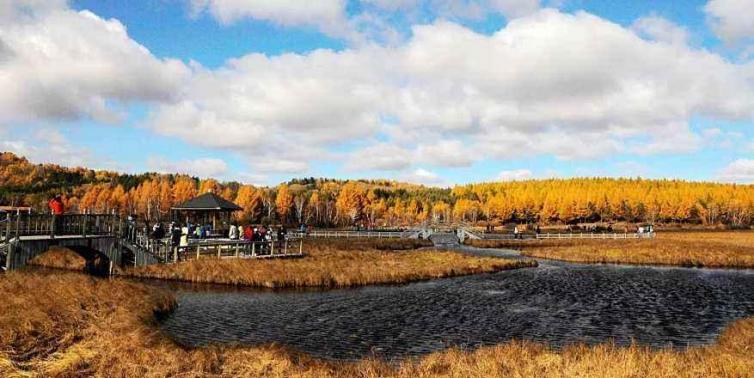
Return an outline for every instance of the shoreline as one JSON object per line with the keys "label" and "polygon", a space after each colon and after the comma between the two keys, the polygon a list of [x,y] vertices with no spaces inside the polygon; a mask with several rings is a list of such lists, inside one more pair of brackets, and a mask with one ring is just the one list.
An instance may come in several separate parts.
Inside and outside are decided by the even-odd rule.
{"label": "shoreline", "polygon": [[639,266],[652,266],[742,270],[754,269],[754,232],[731,231],[729,232],[716,232],[661,233],[655,239],[627,240],[570,239],[518,240],[469,240],[465,245],[482,249],[505,249],[518,251],[523,257],[536,258],[573,263],[596,264],[609,264]]}
{"label": "shoreline", "polygon": [[[590,345],[575,343],[556,348],[544,343],[516,339],[495,344],[481,345],[467,348],[453,347],[425,354],[387,360],[375,356],[352,360],[324,359],[288,347],[270,343],[256,346],[244,345],[215,345],[189,349],[172,340],[159,327],[159,318],[176,307],[175,295],[163,290],[136,283],[98,279],[63,273],[46,276],[24,272],[14,272],[0,279],[0,287],[12,288],[27,300],[25,306],[5,304],[5,311],[0,316],[0,328],[14,332],[17,341],[8,338],[9,333],[0,331],[0,373],[10,376],[23,375],[42,376],[71,375],[126,376],[271,376],[338,377],[363,376],[422,377],[471,375],[492,376],[643,376],[652,377],[745,376],[754,370],[754,361],[749,357],[754,340],[754,317],[738,319],[726,325],[711,344],[680,348],[650,347],[636,344],[619,346],[609,342]],[[77,308],[90,308],[85,313]]]}

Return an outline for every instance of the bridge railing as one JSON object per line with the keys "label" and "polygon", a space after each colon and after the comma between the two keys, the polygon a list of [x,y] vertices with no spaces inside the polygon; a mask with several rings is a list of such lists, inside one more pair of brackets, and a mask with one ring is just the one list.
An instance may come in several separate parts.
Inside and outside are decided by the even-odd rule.
{"label": "bridge railing", "polygon": [[131,243],[142,251],[150,254],[163,263],[177,262],[210,257],[221,258],[262,258],[296,256],[303,256],[303,238],[289,237],[283,240],[261,241],[234,240],[190,239],[188,245],[172,246],[170,238],[154,239],[140,235],[133,239],[126,239],[127,242]]}
{"label": "bridge railing", "polygon": [[549,233],[536,235],[536,239],[650,239],[655,238],[655,232],[649,233],[555,233],[551,234]]}
{"label": "bridge railing", "polygon": [[358,231],[317,230],[304,233],[302,232],[291,233],[299,237],[322,238],[398,238],[407,237],[405,232],[391,231]]}
{"label": "bridge railing", "polygon": [[20,214],[8,214],[4,226],[5,230],[3,240],[9,240],[16,237],[47,235],[52,237],[59,236],[81,236],[114,235],[118,232],[121,226],[119,217],[112,214],[67,214],[59,215],[18,213]]}

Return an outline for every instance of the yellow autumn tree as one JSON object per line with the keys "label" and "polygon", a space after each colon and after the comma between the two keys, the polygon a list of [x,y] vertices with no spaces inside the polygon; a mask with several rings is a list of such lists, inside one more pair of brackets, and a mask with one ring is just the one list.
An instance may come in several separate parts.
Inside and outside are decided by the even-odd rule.
{"label": "yellow autumn tree", "polygon": [[279,216],[282,223],[286,223],[290,214],[291,210],[293,206],[293,195],[290,190],[288,185],[282,183],[277,189],[277,193],[275,198],[275,202],[276,210]]}
{"label": "yellow autumn tree", "polygon": [[358,219],[363,215],[364,205],[366,198],[366,191],[360,184],[354,181],[348,181],[341,189],[335,204],[339,217],[349,220],[351,224],[355,224]]}
{"label": "yellow autumn tree", "polygon": [[196,196],[197,192],[195,183],[193,179],[187,176],[178,176],[173,186],[172,194],[173,196],[173,201],[175,204],[179,204],[188,200]]}

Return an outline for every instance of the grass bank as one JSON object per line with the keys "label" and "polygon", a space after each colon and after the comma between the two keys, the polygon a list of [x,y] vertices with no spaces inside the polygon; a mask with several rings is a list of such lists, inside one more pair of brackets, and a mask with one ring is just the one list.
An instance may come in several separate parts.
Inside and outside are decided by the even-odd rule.
{"label": "grass bank", "polygon": [[373,359],[351,362],[323,361],[273,345],[257,347],[217,347],[194,349],[182,349],[156,330],[155,314],[169,310],[175,303],[169,293],[130,282],[95,279],[72,273],[39,274],[12,272],[0,277],[0,292],[6,294],[0,304],[0,376],[60,377],[65,376],[138,377],[457,377],[476,376],[499,377],[747,377],[754,371],[754,318],[738,321],[727,328],[716,345],[690,348],[684,351],[656,350],[636,346],[624,348],[606,344],[591,347],[579,345],[555,351],[541,344],[516,341],[469,351],[452,349],[394,363]]}
{"label": "grass bank", "polygon": [[557,240],[468,240],[469,245],[484,248],[504,248],[520,250],[526,256],[575,262],[598,263],[612,263],[646,265],[668,265],[692,267],[754,268],[754,232],[734,231],[724,232],[673,232],[659,233],[655,239],[628,240],[591,240],[587,239]]}
{"label": "grass bank", "polygon": [[86,261],[83,257],[66,248],[54,246],[44,253],[35,257],[29,261],[29,265],[58,269],[64,269],[78,271],[85,271]]}
{"label": "grass bank", "polygon": [[122,274],[130,277],[172,280],[200,283],[210,283],[275,288],[320,287],[330,288],[380,284],[404,283],[430,279],[499,271],[507,269],[535,266],[537,262],[506,260],[497,258],[477,257],[455,252],[414,249],[427,246],[427,242],[419,240],[353,240],[331,239],[326,240],[307,240],[304,248],[307,254],[304,258],[260,260],[217,259],[209,258],[168,265],[156,265],[126,269]]}

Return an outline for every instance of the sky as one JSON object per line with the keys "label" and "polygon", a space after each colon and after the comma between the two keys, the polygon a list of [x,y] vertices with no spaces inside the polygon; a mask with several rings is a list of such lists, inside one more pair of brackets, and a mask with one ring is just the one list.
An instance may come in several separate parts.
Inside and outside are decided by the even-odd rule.
{"label": "sky", "polygon": [[129,172],[176,172],[260,185],[273,185],[296,177],[384,178],[435,186],[485,181],[559,177],[608,176],[662,178],[754,183],[754,0],[664,1],[634,0],[204,0],[4,0],[0,2],[0,149],[29,157],[30,161]]}

